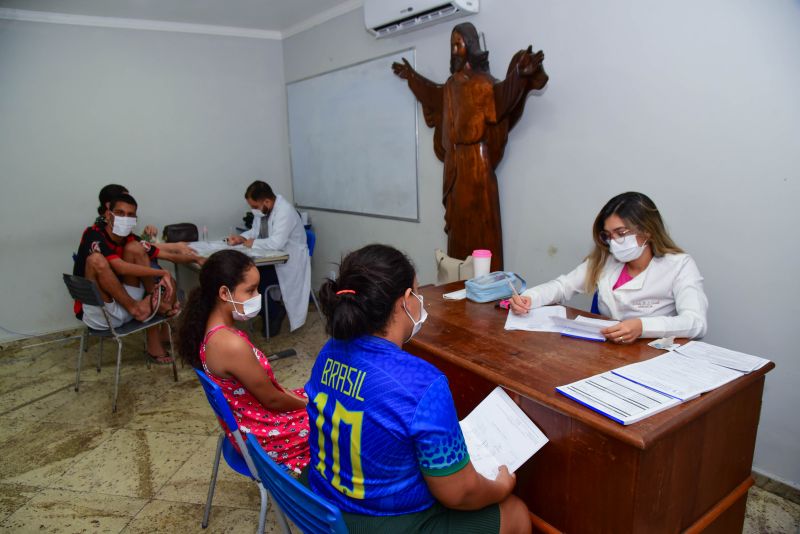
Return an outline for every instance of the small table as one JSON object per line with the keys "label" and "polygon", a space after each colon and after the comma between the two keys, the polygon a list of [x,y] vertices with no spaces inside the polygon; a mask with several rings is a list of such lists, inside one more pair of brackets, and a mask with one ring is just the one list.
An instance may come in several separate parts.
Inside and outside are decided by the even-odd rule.
{"label": "small table", "polygon": [[[434,364],[447,375],[460,419],[464,417],[497,385],[503,386],[550,441],[517,472],[516,494],[528,505],[537,528],[545,532],[608,533],[742,532],[748,486],[752,485],[751,468],[766,373],[775,366],[772,362],[707,394],[625,427],[557,393],[555,387],[662,354],[642,340],[626,345],[578,340],[548,333],[503,330],[507,313],[495,308],[493,303],[479,304],[467,300],[446,302],[441,295],[463,287],[463,283],[419,288],[430,314],[423,330],[406,345],[407,351]],[[568,315],[592,315],[568,307]]]}

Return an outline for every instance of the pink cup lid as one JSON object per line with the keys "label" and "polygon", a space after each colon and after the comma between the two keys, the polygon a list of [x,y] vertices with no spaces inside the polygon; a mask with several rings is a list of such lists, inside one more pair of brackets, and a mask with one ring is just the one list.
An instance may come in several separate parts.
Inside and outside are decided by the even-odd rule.
{"label": "pink cup lid", "polygon": [[491,258],[492,254],[490,250],[484,249],[478,249],[473,251],[472,256],[475,258]]}

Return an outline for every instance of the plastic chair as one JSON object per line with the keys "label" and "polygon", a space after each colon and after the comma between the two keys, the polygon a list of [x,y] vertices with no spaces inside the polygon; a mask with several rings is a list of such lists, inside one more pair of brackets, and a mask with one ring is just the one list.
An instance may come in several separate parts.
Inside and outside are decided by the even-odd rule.
{"label": "plastic chair", "polygon": [[596,290],[593,296],[590,312],[594,314],[600,315],[599,305],[598,301],[599,297],[598,291]]}
{"label": "plastic chair", "polygon": [[282,512],[305,534],[329,533],[334,534],[346,534],[348,530],[345,524],[340,510],[331,503],[315,494],[282,468],[267,455],[253,435],[247,435],[247,446],[249,450],[262,481]]}
{"label": "plastic chair", "polygon": [[[259,515],[259,523],[257,533],[260,534],[264,532],[268,500],[267,490],[262,483],[257,470],[246,446],[236,420],[219,386],[209,379],[203,370],[194,369],[197,375],[210,405],[220,422],[222,431],[218,439],[213,465],[207,500],[201,526],[207,529],[220,461],[220,456],[223,455],[227,463],[234,471],[250,478],[257,483],[261,498],[261,505]],[[238,451],[227,438],[225,428],[229,429],[239,449]],[[285,518],[279,513],[279,522],[285,523]]]}
{"label": "plastic chair", "polygon": [[[279,289],[279,284],[273,284],[266,287],[262,296],[262,308],[264,311],[264,337],[268,340],[270,339],[269,330],[269,311],[267,297],[268,294],[271,289],[275,288]],[[310,228],[306,228],[307,244],[309,252],[309,256],[313,258],[313,253],[315,245],[316,239],[315,233]],[[318,298],[313,288],[310,289],[310,297],[313,302],[322,321],[324,322],[324,318],[322,314]]]}
{"label": "plastic chair", "polygon": [[[113,327],[104,307],[104,302],[94,281],[74,275],[63,274],[63,280],[72,298],[86,305],[99,306],[102,310],[108,326],[108,330],[95,330],[87,326],[81,336],[76,375],[75,392],[79,391],[82,358],[85,351],[87,336],[100,337],[100,343],[96,368],[98,373],[100,372],[103,344],[103,339],[112,338],[118,343],[112,412],[116,412],[121,363],[122,351],[122,338],[135,333],[163,323],[167,324],[174,381],[178,380],[172,337],[172,332],[168,316],[157,315],[148,321],[144,322],[133,320],[117,328]],[[148,369],[151,364],[150,359],[146,356]]]}

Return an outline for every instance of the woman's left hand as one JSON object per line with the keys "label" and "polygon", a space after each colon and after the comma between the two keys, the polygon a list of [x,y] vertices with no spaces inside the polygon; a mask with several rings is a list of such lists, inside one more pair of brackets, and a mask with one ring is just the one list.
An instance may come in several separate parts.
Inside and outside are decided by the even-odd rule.
{"label": "woman's left hand", "polygon": [[640,319],[636,318],[622,321],[601,331],[609,341],[621,344],[630,343],[638,339],[642,332],[642,324]]}

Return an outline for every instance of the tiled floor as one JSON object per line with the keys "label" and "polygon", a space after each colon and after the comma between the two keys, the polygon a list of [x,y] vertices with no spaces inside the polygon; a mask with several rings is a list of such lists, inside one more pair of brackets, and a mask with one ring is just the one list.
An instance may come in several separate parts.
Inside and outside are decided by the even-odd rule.
{"label": "tiled floor", "polygon": [[[1,532],[110,532],[114,533],[199,532],[218,428],[191,368],[179,368],[179,382],[173,382],[169,366],[154,366],[148,370],[142,358],[142,340],[130,339],[125,346],[117,415],[111,413],[114,357],[113,343],[106,343],[102,373],[97,373],[92,366],[99,347],[93,342],[85,360],[80,393],[73,392],[77,339],[23,348],[13,347],[0,350],[0,521]],[[220,471],[208,532],[252,533],[257,523],[259,496],[255,485],[223,466]],[[309,323],[292,335],[285,332],[268,343],[256,333],[253,340],[268,354],[292,346],[299,355],[273,363],[277,378],[288,387],[302,387],[316,353],[326,339],[317,313],[309,313]],[[797,533],[800,522],[800,505],[755,487],[750,491],[745,533]],[[270,510],[267,531],[278,533]]]}

